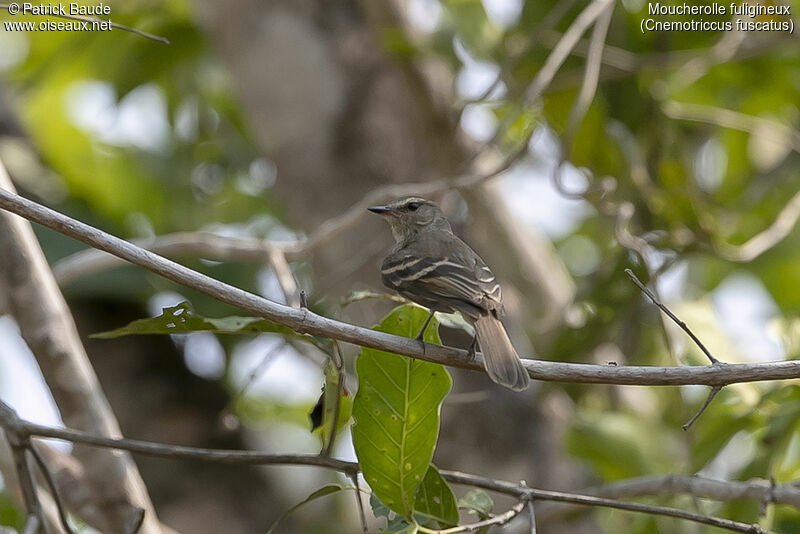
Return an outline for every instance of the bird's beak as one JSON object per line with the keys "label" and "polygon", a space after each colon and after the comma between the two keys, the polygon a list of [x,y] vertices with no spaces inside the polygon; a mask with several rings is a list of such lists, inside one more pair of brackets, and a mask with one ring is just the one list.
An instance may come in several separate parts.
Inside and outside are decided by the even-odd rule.
{"label": "bird's beak", "polygon": [[395,214],[397,210],[394,209],[387,206],[374,206],[367,209],[374,213],[381,215],[391,215]]}

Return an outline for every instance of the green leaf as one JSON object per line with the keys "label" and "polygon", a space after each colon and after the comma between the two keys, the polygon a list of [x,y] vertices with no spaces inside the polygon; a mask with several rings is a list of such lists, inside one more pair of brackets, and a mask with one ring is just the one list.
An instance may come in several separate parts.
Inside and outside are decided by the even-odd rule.
{"label": "green leaf", "polygon": [[110,331],[90,335],[91,338],[107,339],[136,334],[173,334],[200,331],[207,331],[219,334],[277,333],[294,337],[303,337],[288,328],[271,322],[263,318],[253,317],[230,316],[222,318],[208,318],[195,314],[189,302],[182,302],[175,306],[163,308],[161,315],[156,317],[136,320],[123,327]]}
{"label": "green leaf", "polygon": [[439,527],[447,527],[456,525],[459,519],[458,510],[454,496],[449,486],[439,473],[435,466],[431,464],[428,469],[424,479],[417,492],[415,502],[415,515],[420,514],[439,523]]}
{"label": "green leaf", "polygon": [[486,492],[480,489],[470,489],[462,498],[458,500],[458,508],[465,509],[475,513],[482,520],[488,518],[494,506],[493,500],[491,498]]}
{"label": "green leaf", "polygon": [[[393,511],[408,517],[413,511],[415,494],[426,473],[431,460],[438,435],[441,403],[451,386],[451,380],[443,366],[381,351],[364,348],[355,365],[360,385],[353,404],[353,444],[365,477],[376,496]],[[375,329],[379,331],[415,338],[426,318],[428,312],[417,306],[406,305],[395,308]],[[439,343],[437,324],[433,319],[426,332],[424,340],[430,343]]]}
{"label": "green leaf", "polygon": [[335,484],[329,484],[313,492],[305,499],[290,508],[275,521],[268,530],[266,534],[270,534],[275,531],[280,522],[284,519],[291,513],[306,504],[317,499],[340,491],[344,489],[342,486]]}
{"label": "green leaf", "polygon": [[372,509],[373,514],[376,518],[385,517],[388,519],[392,519],[395,515],[393,511],[392,511],[384,504],[380,500],[374,493],[370,493],[370,505]]}

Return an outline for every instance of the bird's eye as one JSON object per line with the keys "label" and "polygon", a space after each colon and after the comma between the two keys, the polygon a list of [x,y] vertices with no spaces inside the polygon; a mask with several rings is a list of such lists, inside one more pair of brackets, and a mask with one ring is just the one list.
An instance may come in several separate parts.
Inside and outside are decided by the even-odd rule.
{"label": "bird's eye", "polygon": [[421,205],[417,202],[411,202],[407,204],[407,209],[412,212],[417,210],[420,206]]}

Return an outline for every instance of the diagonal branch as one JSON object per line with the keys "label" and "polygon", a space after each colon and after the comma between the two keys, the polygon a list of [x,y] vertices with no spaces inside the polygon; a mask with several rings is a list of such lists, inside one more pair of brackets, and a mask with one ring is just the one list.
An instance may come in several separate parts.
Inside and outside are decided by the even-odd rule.
{"label": "diagonal branch", "polygon": [[[36,203],[0,188],[0,207],[119,257],[171,280],[204,293],[240,309],[288,327],[300,333],[322,336],[357,345],[395,353],[415,358],[460,368],[483,371],[483,358],[478,355],[471,359],[467,357],[467,351],[448,347],[420,343],[416,340],[376,331],[320,316],[305,308],[294,308],[276,303],[192,270]],[[537,360],[523,360],[531,378],[549,381],[638,385],[725,385],[731,383],[796,378],[800,377],[800,361],[780,361],[756,364],[729,364],[719,367],[702,366],[686,367],[613,366],[565,363]]]}

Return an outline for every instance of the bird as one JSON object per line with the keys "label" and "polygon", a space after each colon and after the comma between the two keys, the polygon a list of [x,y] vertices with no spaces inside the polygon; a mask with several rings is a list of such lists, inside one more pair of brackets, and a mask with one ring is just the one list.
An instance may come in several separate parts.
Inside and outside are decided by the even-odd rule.
{"label": "bird", "polygon": [[435,312],[451,313],[457,311],[474,326],[475,336],[470,347],[470,353],[474,355],[476,343],[480,345],[487,373],[493,381],[514,391],[522,391],[528,387],[530,379],[501,321],[504,311],[500,286],[491,270],[473,249],[453,233],[450,223],[437,204],[423,198],[413,196],[398,199],[385,205],[368,207],[369,211],[381,215],[389,224],[396,244],[382,263],[380,270],[383,284],[414,302],[428,308],[429,314],[416,339],[421,340]]}

